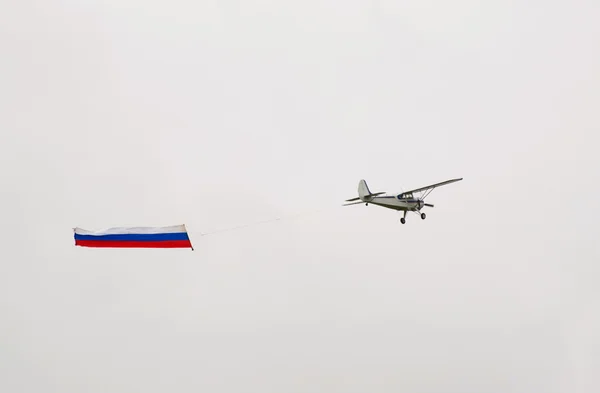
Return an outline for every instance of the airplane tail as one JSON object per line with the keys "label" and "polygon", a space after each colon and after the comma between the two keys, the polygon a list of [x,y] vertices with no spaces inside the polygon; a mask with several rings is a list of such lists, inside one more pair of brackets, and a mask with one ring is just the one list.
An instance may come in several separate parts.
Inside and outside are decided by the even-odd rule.
{"label": "airplane tail", "polygon": [[363,200],[371,196],[372,195],[365,180],[360,180],[359,184],[358,185],[358,193],[361,200]]}
{"label": "airplane tail", "polygon": [[373,197],[380,195],[385,194],[385,192],[372,193],[369,189],[365,180],[360,180],[358,187],[358,191],[359,197],[352,198],[346,200],[346,202],[353,202],[343,206],[358,204],[371,201]]}

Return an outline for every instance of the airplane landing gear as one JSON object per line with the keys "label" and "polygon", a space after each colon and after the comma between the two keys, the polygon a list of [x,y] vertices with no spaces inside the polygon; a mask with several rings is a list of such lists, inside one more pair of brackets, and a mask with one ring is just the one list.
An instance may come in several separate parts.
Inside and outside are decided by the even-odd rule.
{"label": "airplane landing gear", "polygon": [[404,224],[405,224],[406,221],[404,217],[403,216],[400,220],[401,223]]}
{"label": "airplane landing gear", "polygon": [[421,219],[425,220],[424,219],[426,218],[426,214],[425,213],[421,213]]}

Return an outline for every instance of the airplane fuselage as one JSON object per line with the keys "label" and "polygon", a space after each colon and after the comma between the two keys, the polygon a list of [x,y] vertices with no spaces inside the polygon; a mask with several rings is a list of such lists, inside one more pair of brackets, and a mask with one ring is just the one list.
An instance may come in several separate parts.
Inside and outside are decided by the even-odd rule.
{"label": "airplane fuselage", "polygon": [[395,210],[402,211],[417,211],[421,209],[424,205],[423,201],[412,198],[399,198],[395,196],[379,196],[375,197],[365,197],[360,199],[367,204],[371,204],[376,205]]}

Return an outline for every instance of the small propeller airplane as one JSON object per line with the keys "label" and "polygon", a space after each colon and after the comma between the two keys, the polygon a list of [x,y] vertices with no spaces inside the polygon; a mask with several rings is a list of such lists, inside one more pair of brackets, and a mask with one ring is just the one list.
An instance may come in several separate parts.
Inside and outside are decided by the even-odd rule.
{"label": "small propeller airplane", "polygon": [[[400,220],[402,224],[406,224],[406,216],[409,211],[419,214],[424,221],[426,214],[420,211],[424,207],[435,207],[431,204],[425,203],[425,199],[435,188],[462,180],[464,178],[456,178],[427,186],[404,192],[398,195],[382,196],[387,192],[380,192],[372,193],[369,189],[365,180],[360,180],[358,186],[358,191],[359,197],[349,199],[345,202],[353,202],[342,205],[346,206],[365,203],[366,207],[370,203],[376,205],[395,210],[404,212],[403,216]],[[414,197],[418,193],[424,193],[419,197]]]}

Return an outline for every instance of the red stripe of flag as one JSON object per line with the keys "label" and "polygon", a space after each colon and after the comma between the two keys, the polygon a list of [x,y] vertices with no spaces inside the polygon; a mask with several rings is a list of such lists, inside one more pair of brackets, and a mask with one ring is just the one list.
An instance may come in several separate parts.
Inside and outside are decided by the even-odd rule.
{"label": "red stripe of flag", "polygon": [[119,241],[85,240],[77,240],[75,246],[101,248],[191,248],[191,242],[188,240],[162,241],[157,242],[147,241]]}

